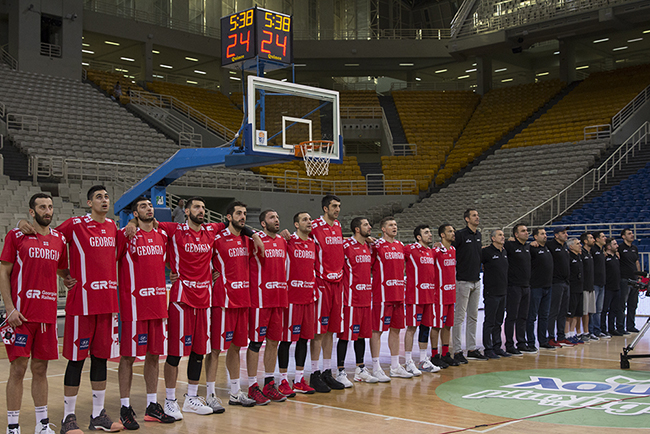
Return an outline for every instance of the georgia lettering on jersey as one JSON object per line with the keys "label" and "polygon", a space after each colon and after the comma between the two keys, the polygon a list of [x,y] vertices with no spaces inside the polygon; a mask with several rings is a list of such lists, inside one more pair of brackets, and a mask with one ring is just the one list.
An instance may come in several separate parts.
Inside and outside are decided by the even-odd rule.
{"label": "georgia lettering on jersey", "polygon": [[57,323],[57,269],[68,269],[68,261],[65,236],[52,228],[49,235],[24,235],[17,229],[13,229],[6,235],[3,249],[0,257],[0,261],[7,262],[13,264],[10,280],[11,290],[11,296],[15,307],[29,322],[44,323]]}
{"label": "georgia lettering on jersey", "polygon": [[261,257],[259,252],[250,252],[250,287],[251,307],[259,308],[280,307],[288,307],[288,290],[286,278],[286,263],[287,243],[285,239],[278,235],[273,238],[263,232],[259,232],[259,236],[264,245],[264,253]]}
{"label": "georgia lettering on jersey", "polygon": [[131,321],[167,318],[167,296],[165,272],[166,250],[168,239],[166,232],[161,228],[148,232],[138,228],[135,235],[130,241],[125,234],[126,229],[118,230],[117,239],[118,276],[120,299],[120,316],[122,321]]}
{"label": "georgia lettering on jersey", "polygon": [[404,253],[404,245],[399,241],[395,241],[391,243],[387,242],[384,238],[380,238],[373,243],[371,247],[373,279],[372,283],[373,293],[373,303],[388,302],[403,302],[405,298],[405,291],[404,272],[405,268]]}
{"label": "georgia lettering on jersey", "polygon": [[103,223],[93,220],[90,215],[80,217],[73,217],[65,221],[57,228],[65,237],[69,245],[70,272],[72,277],[77,280],[77,284],[68,291],[66,302],[66,312],[71,315],[91,315],[118,312],[116,256],[116,242],[117,228],[113,220],[107,218]]}
{"label": "georgia lettering on jersey", "polygon": [[347,306],[362,307],[367,307],[371,306],[372,290],[371,276],[372,264],[372,259],[369,246],[365,243],[359,243],[355,238],[348,238],[343,244],[345,256],[345,262],[343,282],[344,282],[343,305]]}
{"label": "georgia lettering on jersey", "polygon": [[170,301],[184,303],[195,308],[209,308],[211,301],[212,279],[211,261],[215,239],[217,231],[226,228],[223,223],[202,225],[199,231],[192,230],[187,223],[182,224],[167,222],[160,222],[159,225],[170,237],[167,248],[170,266],[172,271],[179,276],[172,286],[170,293]]}
{"label": "georgia lettering on jersey", "polygon": [[308,304],[318,299],[318,293],[315,282],[315,272],[316,250],[315,243],[312,239],[302,240],[295,232],[287,243],[286,278],[288,286],[288,302],[294,304]]}
{"label": "georgia lettering on jersey", "polygon": [[316,273],[319,278],[327,281],[336,282],[340,281],[343,275],[344,258],[342,229],[337,219],[331,227],[322,216],[312,222],[312,229],[310,237],[313,239],[316,245]]}
{"label": "georgia lettering on jersey", "polygon": [[212,262],[214,268],[220,274],[215,282],[212,295],[212,307],[240,308],[250,307],[249,258],[252,243],[250,239],[242,235],[233,235],[227,227],[218,233],[216,237]]}
{"label": "georgia lettering on jersey", "polygon": [[444,248],[444,246],[433,248],[436,264],[436,280],[438,288],[438,293],[441,299],[443,305],[454,304],[456,300],[456,249],[452,246],[448,249]]}
{"label": "georgia lettering on jersey", "polygon": [[416,243],[405,246],[406,278],[406,283],[405,304],[434,304],[437,300],[435,288],[435,266],[434,253],[433,249]]}

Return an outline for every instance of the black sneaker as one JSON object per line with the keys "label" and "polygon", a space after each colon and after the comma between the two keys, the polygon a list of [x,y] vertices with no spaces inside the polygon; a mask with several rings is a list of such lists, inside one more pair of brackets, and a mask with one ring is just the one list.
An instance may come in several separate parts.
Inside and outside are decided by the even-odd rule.
{"label": "black sneaker", "polygon": [[608,334],[611,336],[623,336],[623,333],[620,332],[616,330],[613,331]]}
{"label": "black sneaker", "polygon": [[462,352],[457,352],[459,353],[454,354],[453,358],[459,363],[462,364],[468,364],[468,361],[464,356]]}
{"label": "black sneaker", "polygon": [[113,422],[107,414],[105,409],[102,409],[99,416],[93,418],[91,413],[90,419],[89,430],[102,430],[108,432],[117,432],[123,429],[124,427],[121,423]]}
{"label": "black sneaker", "polygon": [[629,331],[625,330],[618,332],[621,333],[623,335],[630,335],[631,333]]}
{"label": "black sneaker", "polygon": [[637,328],[633,327],[630,328],[629,327],[627,331],[631,333],[639,333],[639,330]]}
{"label": "black sneaker", "polygon": [[120,413],[120,420],[126,430],[136,430],[140,427],[138,423],[135,419],[136,415],[134,411],[131,406],[127,407],[125,406],[121,406]]}
{"label": "black sneaker", "polygon": [[540,344],[540,349],[551,350],[555,350],[556,347],[555,347],[547,342],[547,343]]}
{"label": "black sneaker", "polygon": [[[517,349],[513,347],[510,347],[506,349],[506,351],[507,353],[513,356],[518,356],[516,357],[523,356],[522,352]],[[497,352],[498,354],[498,351]]]}
{"label": "black sneaker", "polygon": [[[495,354],[501,357],[506,357],[504,358],[511,357],[512,357],[513,354],[510,353],[505,351],[501,348],[498,349],[493,351]],[[521,353],[520,354],[521,356]]]}
{"label": "black sneaker", "polygon": [[322,393],[329,393],[332,389],[322,380],[320,371],[314,371],[310,376],[310,381],[309,385],[317,392]]}
{"label": "black sneaker", "polygon": [[145,421],[149,422],[172,423],[177,420],[175,418],[164,413],[162,405],[156,402],[151,402],[146,409],[144,419]]}
{"label": "black sneaker", "polygon": [[534,354],[538,352],[538,349],[534,346],[528,346],[524,347],[520,347],[517,349],[523,353],[532,354]]}
{"label": "black sneaker", "polygon": [[441,359],[443,361],[449,365],[449,366],[453,366],[455,367],[460,365],[461,363],[453,358],[451,357],[450,352],[447,352],[446,355],[442,356]]}
{"label": "black sneaker", "polygon": [[436,354],[435,356],[431,357],[431,363],[436,366],[437,366],[442,369],[445,369],[449,367],[449,364],[448,364],[443,360],[440,354]]}
{"label": "black sneaker", "polygon": [[471,350],[473,351],[468,351],[467,355],[467,359],[471,360],[486,361],[489,359],[478,350]]}
{"label": "black sneaker", "polygon": [[484,351],[484,357],[486,357],[486,361],[488,359],[498,359],[501,357],[492,350],[487,349],[485,350]]}
{"label": "black sneaker", "polygon": [[332,375],[331,369],[328,369],[322,372],[321,378],[330,389],[338,390],[342,390],[346,387],[344,385],[335,379]]}
{"label": "black sneaker", "polygon": [[60,434],[83,434],[83,432],[80,428],[77,423],[75,414],[69,414],[62,422],[61,428],[60,430]]}

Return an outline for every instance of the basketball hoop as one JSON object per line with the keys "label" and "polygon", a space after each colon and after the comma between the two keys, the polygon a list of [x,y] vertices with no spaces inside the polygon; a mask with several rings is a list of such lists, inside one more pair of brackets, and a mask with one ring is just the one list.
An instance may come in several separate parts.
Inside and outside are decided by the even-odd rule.
{"label": "basketball hoop", "polygon": [[328,174],[330,162],[335,150],[334,143],[333,141],[321,140],[316,140],[314,141],[306,141],[294,146],[294,153],[296,157],[302,157],[304,162],[307,175],[311,177],[316,176],[323,176]]}

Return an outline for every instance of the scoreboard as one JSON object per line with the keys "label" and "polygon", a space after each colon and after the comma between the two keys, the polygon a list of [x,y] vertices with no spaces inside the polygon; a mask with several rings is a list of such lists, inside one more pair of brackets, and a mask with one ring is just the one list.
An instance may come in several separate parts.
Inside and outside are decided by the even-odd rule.
{"label": "scoreboard", "polygon": [[287,64],[293,63],[293,24],[291,16],[255,7],[221,18],[221,40],[222,66],[230,65],[259,56],[260,58]]}

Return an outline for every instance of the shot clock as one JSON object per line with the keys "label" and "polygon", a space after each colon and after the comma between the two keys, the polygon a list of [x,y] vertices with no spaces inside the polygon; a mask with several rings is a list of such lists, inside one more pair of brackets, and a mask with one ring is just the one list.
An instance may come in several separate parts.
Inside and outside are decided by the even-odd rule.
{"label": "shot clock", "polygon": [[289,64],[293,62],[293,54],[292,50],[293,36],[292,17],[287,15],[255,7],[221,18],[221,32],[222,66],[228,66],[258,56],[263,59]]}

